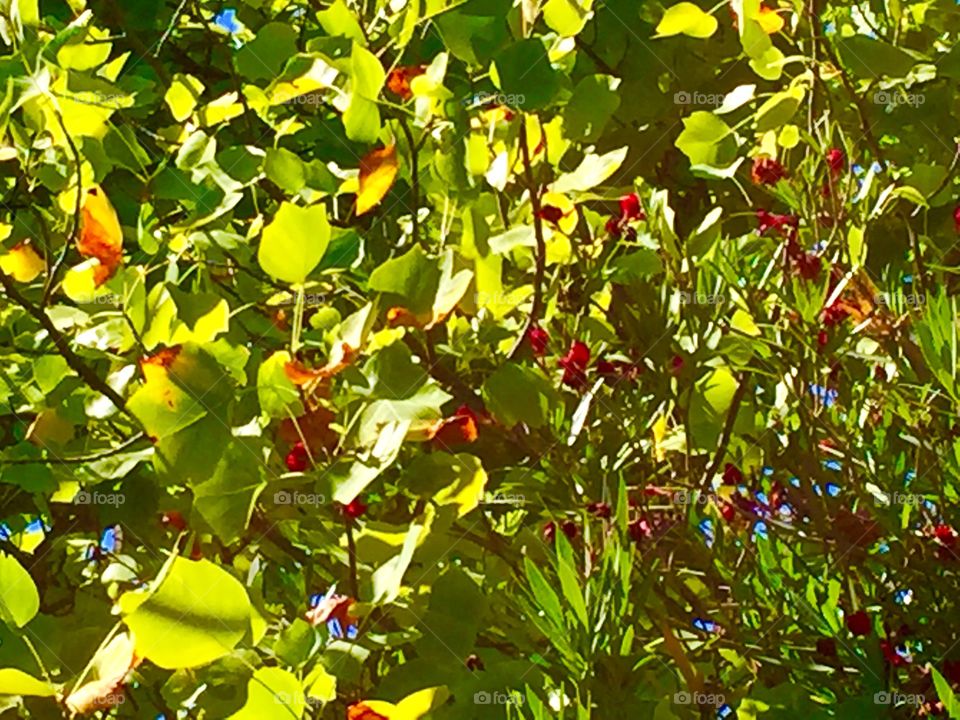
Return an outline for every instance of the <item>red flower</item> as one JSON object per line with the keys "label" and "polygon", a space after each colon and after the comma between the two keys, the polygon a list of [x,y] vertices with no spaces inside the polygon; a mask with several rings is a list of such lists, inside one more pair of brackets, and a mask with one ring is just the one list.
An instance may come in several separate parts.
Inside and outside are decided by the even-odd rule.
{"label": "red flower", "polygon": [[555,225],[559,223],[564,216],[563,211],[558,207],[550,205],[543,206],[538,212],[536,216]]}
{"label": "red flower", "polygon": [[540,357],[546,353],[549,342],[549,336],[547,332],[538,326],[532,326],[527,333],[527,339],[535,356]]}
{"label": "red flower", "polygon": [[568,520],[561,523],[561,530],[568,539],[573,540],[579,535],[579,529],[573,521]]}
{"label": "red flower", "polygon": [[897,645],[888,639],[885,639],[880,641],[881,650],[885,660],[895,667],[899,667],[908,664],[908,659],[897,652]]}
{"label": "red flower", "polygon": [[609,504],[605,502],[594,502],[587,505],[587,510],[597,518],[608,519],[612,516],[612,510]]}
{"label": "red flower", "polygon": [[819,256],[813,253],[804,253],[797,256],[794,261],[796,270],[803,279],[808,280],[813,280],[817,279],[822,269],[822,262]]}
{"label": "red flower", "polygon": [[555,540],[556,526],[553,521],[549,521],[545,523],[542,529],[542,536],[545,542],[552,544]]}
{"label": "red flower", "polygon": [[675,376],[679,375],[683,369],[684,363],[684,359],[681,355],[677,354],[672,357],[670,365],[670,372]]}
{"label": "red flower", "polygon": [[829,333],[825,330],[820,330],[817,335],[817,344],[822,348],[826,346],[829,342]]}
{"label": "red flower", "polygon": [[623,197],[619,200],[621,211],[622,221],[641,220],[645,219],[645,214],[641,206],[640,199],[636,193],[631,193]]}
{"label": "red flower", "polygon": [[888,380],[887,370],[881,365],[877,364],[874,368],[874,378],[878,381],[883,382]]}
{"label": "red flower", "polygon": [[831,173],[834,177],[838,176],[846,167],[846,158],[843,150],[836,148],[831,148],[826,155],[826,161]]}
{"label": "red flower", "polygon": [[611,216],[605,224],[605,230],[607,234],[618,239],[621,236],[622,232],[620,220]]}
{"label": "red flower", "polygon": [[952,526],[943,524],[938,524],[934,529],[934,536],[936,540],[946,547],[953,547],[956,543],[958,537],[956,532]]}
{"label": "red flower", "polygon": [[779,181],[787,176],[787,172],[779,162],[771,158],[759,156],[754,159],[751,173],[751,177],[754,183],[759,184],[775,185]]}
{"label": "red flower", "polygon": [[862,637],[870,634],[872,625],[869,616],[863,609],[847,616],[845,620],[847,628],[853,635]]}
{"label": "red flower", "polygon": [[287,469],[291,472],[302,472],[307,469],[309,462],[309,456],[305,447],[302,441],[297,441],[286,457],[285,461]]}
{"label": "red flower", "polygon": [[957,206],[954,211],[953,216],[955,227],[955,231],[960,235],[960,206]]}
{"label": "red flower", "polygon": [[736,511],[733,505],[729,503],[723,503],[721,507],[721,514],[724,519],[728,522],[733,521],[736,515]]}
{"label": "red flower", "polygon": [[566,355],[559,360],[559,364],[564,370],[562,382],[569,387],[578,388],[583,386],[586,382],[585,370],[589,362],[590,351],[586,344],[580,341],[573,341]]}
{"label": "red flower", "polygon": [[731,463],[726,463],[724,469],[722,476],[723,484],[734,486],[742,484],[744,479],[742,471],[735,465]]}
{"label": "red flower", "polygon": [[832,638],[819,638],[816,643],[816,649],[818,654],[825,657],[834,657],[837,655],[836,644]]}
{"label": "red flower", "polygon": [[823,324],[827,327],[832,327],[838,325],[848,317],[848,312],[838,304],[836,302],[823,309],[821,317]]}
{"label": "red flower", "polygon": [[475,442],[478,437],[478,426],[479,420],[475,412],[465,404],[457,408],[452,417],[443,419],[436,424],[432,439],[441,449],[456,445]]}
{"label": "red flower", "polygon": [[619,372],[616,364],[612,362],[604,360],[601,360],[596,363],[596,371],[602,376],[609,379],[615,378]]}
{"label": "red flower", "polygon": [[774,230],[783,237],[791,238],[795,236],[799,221],[797,216],[788,214],[780,214],[772,213],[764,209],[757,209],[756,214],[758,225],[758,234],[763,235],[769,230]]}
{"label": "red flower", "polygon": [[364,515],[368,509],[368,505],[362,502],[359,497],[355,498],[349,503],[341,507],[341,511],[347,518],[356,519]]}

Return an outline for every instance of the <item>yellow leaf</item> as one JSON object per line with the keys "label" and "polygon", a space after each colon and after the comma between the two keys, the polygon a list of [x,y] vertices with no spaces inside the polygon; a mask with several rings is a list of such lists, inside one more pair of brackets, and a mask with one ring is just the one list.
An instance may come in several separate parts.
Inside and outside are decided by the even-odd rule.
{"label": "yellow leaf", "polygon": [[87,190],[81,212],[81,226],[77,244],[78,250],[83,257],[97,259],[100,264],[95,270],[95,283],[98,287],[111,278],[122,261],[122,231],[115,210],[103,190],[97,186]]}
{"label": "yellow leaf", "polygon": [[399,166],[395,146],[391,145],[371,152],[362,159],[360,165],[359,188],[356,203],[356,212],[358,216],[366,213],[381,202],[395,181]]}
{"label": "yellow leaf", "polygon": [[785,24],[783,17],[774,10],[763,5],[761,5],[755,19],[767,35],[771,35],[781,31]]}
{"label": "yellow leaf", "polygon": [[26,283],[35,279],[45,268],[45,262],[28,243],[20,243],[0,258],[0,268],[5,273],[13,277],[15,281]]}

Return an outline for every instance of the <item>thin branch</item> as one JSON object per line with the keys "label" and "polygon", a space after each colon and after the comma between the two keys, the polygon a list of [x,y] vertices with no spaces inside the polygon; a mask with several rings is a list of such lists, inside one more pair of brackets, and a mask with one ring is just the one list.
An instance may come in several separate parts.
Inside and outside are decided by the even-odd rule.
{"label": "thin branch", "polygon": [[70,368],[74,370],[87,385],[105,396],[123,413],[139,424],[139,420],[128,410],[122,397],[100,377],[72,350],[65,336],[58,330],[44,310],[21,294],[11,278],[0,270],[0,282],[9,298],[22,307],[37,320],[46,331],[56,347],[59,353],[65,360]]}
{"label": "thin branch", "polygon": [[733,431],[740,406],[746,394],[750,378],[750,373],[746,372],[741,375],[738,387],[734,394],[716,451],[701,483],[701,489],[705,489],[713,478],[725,456]]}
{"label": "thin branch", "polygon": [[413,210],[412,213],[412,237],[414,244],[418,244],[419,186],[419,178],[418,155],[419,145],[415,141],[406,118],[400,116],[399,123],[407,139],[410,154],[411,174],[411,190]]}
{"label": "thin branch", "polygon": [[122,453],[145,437],[145,433],[138,432],[117,446],[94,453],[83,455],[66,457],[26,458],[4,459],[4,464],[13,465],[38,464],[51,465],[63,465],[89,463],[108,458]]}
{"label": "thin branch", "polygon": [[59,107],[54,107],[55,114],[73,158],[76,166],[76,196],[73,220],[70,235],[66,240],[60,254],[49,272],[40,307],[46,307],[49,301],[56,283],[56,276],[63,265],[70,250],[77,240],[80,229],[83,197],[82,176],[82,161],[78,150],[65,124]]}
{"label": "thin branch", "polygon": [[524,169],[524,175],[533,211],[533,218],[536,248],[534,287],[534,293],[530,312],[522,332],[518,337],[508,355],[508,359],[513,359],[519,351],[531,329],[536,325],[541,312],[546,260],[546,246],[543,231],[539,190],[536,185],[531,167],[530,154],[528,144],[525,117],[521,123],[519,142]]}

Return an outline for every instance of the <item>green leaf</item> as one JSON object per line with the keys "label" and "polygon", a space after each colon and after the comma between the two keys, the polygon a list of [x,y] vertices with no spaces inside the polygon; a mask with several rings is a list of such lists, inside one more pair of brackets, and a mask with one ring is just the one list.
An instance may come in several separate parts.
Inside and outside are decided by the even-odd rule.
{"label": "green leaf", "polygon": [[291,361],[291,355],[286,351],[279,351],[274,353],[261,364],[258,370],[257,381],[257,392],[260,406],[262,411],[269,416],[275,418],[288,418],[291,414],[298,416],[302,413],[299,392],[285,371],[285,365]]}
{"label": "green leaf", "polygon": [[261,667],[255,671],[247,686],[247,701],[240,711],[230,716],[228,720],[261,720],[268,718],[279,720],[283,718],[302,718],[306,704],[304,694],[299,681],[291,672],[275,667]]}
{"label": "green leaf", "polygon": [[600,156],[590,154],[586,155],[576,169],[559,177],[552,185],[552,190],[559,193],[572,192],[585,192],[603,183],[617,171],[624,161],[628,151],[628,147],[623,147]]}
{"label": "green leaf", "polygon": [[[564,109],[563,114],[564,135],[572,140],[591,142],[599,138],[611,118],[620,106],[620,99],[617,89],[620,83],[618,79],[608,75],[592,75],[582,78],[574,89],[573,94]],[[556,0],[563,3],[571,0]]]}
{"label": "green leaf", "polygon": [[303,190],[306,184],[307,168],[303,161],[295,154],[283,148],[272,148],[267,150],[264,162],[264,171],[267,177],[279,187],[289,194],[295,194]]}
{"label": "green leaf", "polygon": [[144,598],[142,593],[128,593],[121,598],[121,608],[124,612],[124,621],[136,638],[137,654],[164,669],[192,668],[207,664],[230,653],[250,628],[251,605],[243,585],[230,574],[208,560],[192,561],[177,557],[156,589]]}
{"label": "green leaf", "polygon": [[410,491],[423,497],[429,498],[438,505],[454,505],[457,509],[457,516],[462,517],[475,509],[483,498],[487,480],[487,476],[480,459],[472,455],[464,453],[455,455],[439,452],[420,457],[412,463],[408,471],[410,479],[408,486]]}
{"label": "green leaf", "polygon": [[389,603],[398,597],[402,584],[402,579],[412,560],[414,552],[421,541],[423,535],[429,531],[430,524],[432,517],[432,512],[428,510],[411,524],[405,538],[400,552],[377,569],[373,574],[371,581],[373,588],[373,603]]}
{"label": "green leaf", "polygon": [[697,111],[682,120],[684,129],[675,142],[675,146],[683,152],[689,159],[692,165],[702,165],[719,166],[724,165],[723,158],[723,142],[731,137],[732,130],[724,121],[712,113],[705,111]]}
{"label": "green leaf", "polygon": [[386,78],[385,72],[377,57],[354,40],[350,62],[351,82],[349,104],[343,115],[343,122],[347,137],[356,142],[372,143],[376,141],[381,127],[380,115],[376,100]]}
{"label": "green leaf", "polygon": [[936,668],[931,665],[928,666],[934,681],[934,684],[938,697],[949,717],[953,720],[960,720],[960,702],[949,683]]}
{"label": "green leaf", "polygon": [[3,554],[0,558],[0,620],[10,625],[20,628],[30,622],[36,615],[39,609],[39,596],[35,583],[29,574],[14,557]]}
{"label": "green leaf", "polygon": [[372,291],[387,294],[395,301],[415,314],[427,311],[432,308],[436,295],[440,273],[435,261],[430,259],[419,245],[415,245],[412,249],[403,255],[383,263],[371,273],[367,287]]}
{"label": "green leaf", "polygon": [[372,482],[396,459],[410,424],[409,421],[397,421],[388,423],[380,428],[380,432],[373,446],[359,451],[357,459],[349,464],[345,475],[338,475],[334,470],[333,477],[334,492],[333,500],[345,504],[350,502]]}
{"label": "green leaf", "polygon": [[203,83],[192,75],[176,73],[173,77],[170,86],[165,94],[164,98],[176,122],[182,122],[189,118],[196,106],[205,88]]}
{"label": "green leaf", "polygon": [[843,64],[855,77],[871,80],[877,80],[882,77],[899,78],[907,76],[919,59],[902,49],[881,40],[861,35],[856,36],[837,39],[837,52]]}
{"label": "green leaf", "polygon": [[529,38],[510,45],[495,56],[492,72],[499,88],[507,97],[507,105],[528,110],[535,110],[545,107],[552,101],[560,86],[558,74],[551,64],[545,47],[539,39]]}
{"label": "green leaf", "polygon": [[791,120],[804,97],[804,90],[800,87],[795,87],[782,92],[776,93],[763,104],[756,112],[756,132],[765,132],[778,128]]}
{"label": "green leaf", "polygon": [[482,387],[482,393],[489,410],[500,422],[509,428],[521,423],[531,428],[541,427],[547,423],[550,409],[555,401],[555,391],[546,379],[535,371],[515,363],[506,363],[487,378]]}
{"label": "green leaf", "polygon": [[210,479],[193,487],[194,507],[225,545],[229,545],[241,537],[247,527],[256,499],[267,485],[259,445],[246,438],[235,438],[226,449]]}
{"label": "green leaf", "polygon": [[563,631],[565,624],[559,598],[544,576],[534,563],[528,557],[524,557],[524,567],[530,590],[538,606],[558,631]]}
{"label": "green leaf", "polygon": [[563,595],[573,610],[576,617],[585,630],[589,629],[589,623],[587,611],[583,595],[578,580],[578,576],[572,548],[564,533],[559,532],[555,535],[557,555],[556,565]]}
{"label": "green leaf", "polygon": [[294,26],[285,22],[271,22],[262,26],[253,40],[242,47],[237,53],[235,59],[237,70],[241,76],[253,81],[262,80],[271,80],[279,74],[287,60],[296,54],[298,34]]}
{"label": "green leaf", "polygon": [[302,284],[322,259],[330,239],[330,230],[324,205],[320,204],[304,208],[284,202],[269,225],[264,228],[257,256],[259,264],[267,274],[278,280],[292,284]]}
{"label": "green leaf", "polygon": [[543,7],[543,17],[546,25],[564,37],[571,37],[577,35],[583,28],[590,16],[594,0],[548,0]]}
{"label": "green leaf", "polygon": [[8,695],[14,696],[52,697],[57,695],[58,689],[54,686],[31,676],[20,670],[13,668],[0,669],[0,696]]}
{"label": "green leaf", "polygon": [[718,20],[691,2],[681,2],[668,8],[656,29],[656,37],[667,37],[682,34],[696,38],[707,38],[713,35],[718,27]]}
{"label": "green leaf", "polygon": [[313,670],[308,674],[304,682],[307,696],[325,703],[331,702],[336,699],[336,677],[332,675],[321,665],[317,664]]}
{"label": "green leaf", "polygon": [[343,0],[336,0],[327,9],[317,13],[317,17],[325,32],[329,35],[346,37],[365,46],[366,41],[361,27],[355,15],[347,6]]}

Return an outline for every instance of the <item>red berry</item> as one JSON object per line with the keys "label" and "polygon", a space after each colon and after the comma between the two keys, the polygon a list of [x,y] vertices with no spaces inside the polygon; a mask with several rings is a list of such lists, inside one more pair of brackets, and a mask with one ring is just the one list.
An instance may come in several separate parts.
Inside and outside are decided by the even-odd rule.
{"label": "red berry", "polygon": [[364,504],[358,497],[342,507],[342,511],[345,516],[351,519],[356,519],[364,515],[368,509],[368,505]]}
{"label": "red berry", "polygon": [[817,340],[818,346],[822,348],[826,346],[829,342],[829,333],[825,330],[820,330],[817,335]]}
{"label": "red berry", "polygon": [[843,150],[836,148],[831,148],[826,155],[826,161],[832,175],[835,177],[841,173],[845,169],[846,163],[846,158]]}
{"label": "red berry", "polygon": [[887,370],[881,365],[877,364],[874,368],[874,378],[878,381],[883,382],[888,380]]}
{"label": "red berry", "polygon": [[822,262],[819,256],[813,253],[803,253],[795,259],[796,270],[803,279],[808,280],[816,280],[820,273],[822,268]]}
{"label": "red berry", "polygon": [[476,671],[478,670],[482,671],[485,669],[484,664],[480,658],[475,654],[470,654],[466,659],[465,664],[468,669],[472,671]]}
{"label": "red berry", "polygon": [[303,472],[307,469],[309,462],[309,456],[302,442],[298,441],[286,456],[285,461],[287,469],[291,472]]}
{"label": "red berry", "polygon": [[960,206],[957,206],[954,211],[953,216],[955,227],[955,231],[960,235]]}
{"label": "red berry", "polygon": [[540,357],[546,353],[549,342],[549,336],[547,332],[538,326],[535,326],[530,328],[527,334],[527,339],[535,356]]}
{"label": "red berry", "polygon": [[586,376],[585,372],[590,356],[590,351],[587,345],[577,340],[572,342],[566,355],[559,360],[559,365],[564,371],[562,379],[563,384],[575,388],[579,388],[586,384]]}
{"label": "red berry", "polygon": [[623,221],[640,220],[645,219],[645,214],[641,206],[640,199],[636,193],[630,193],[619,200]]}
{"label": "red berry", "polygon": [[568,539],[573,540],[579,535],[579,527],[572,520],[566,520],[561,525],[561,530]]}
{"label": "red berry", "polygon": [[197,561],[203,558],[203,553],[201,545],[199,541],[195,539],[191,550],[190,557],[192,560]]}
{"label": "red berry", "polygon": [[185,531],[187,524],[181,513],[177,511],[169,511],[164,513],[161,518],[161,524],[165,527],[172,528],[179,532]]}
{"label": "red berry", "polygon": [[872,626],[869,615],[865,611],[861,610],[847,616],[845,620],[847,628],[853,635],[862,637],[870,634]]}
{"label": "red berry", "polygon": [[756,214],[758,225],[758,234],[763,235],[769,230],[774,230],[783,237],[791,238],[795,236],[799,221],[797,216],[793,215],[772,213],[764,209],[757,209]]}
{"label": "red berry", "polygon": [[684,357],[678,354],[672,357],[670,365],[670,372],[675,376],[679,375],[683,369],[684,365]]}
{"label": "red berry", "polygon": [[723,503],[721,507],[721,516],[728,522],[732,522],[736,515],[736,511],[732,504],[727,503]]}

